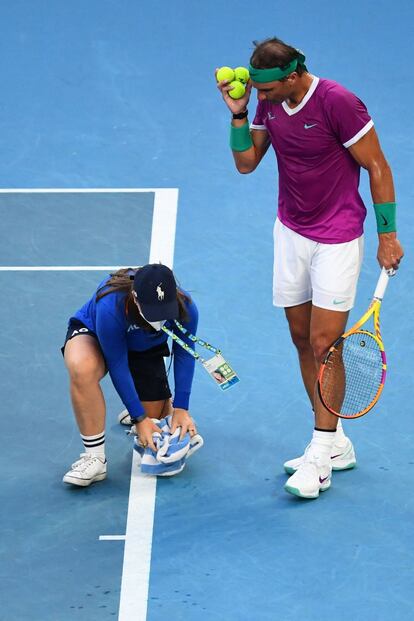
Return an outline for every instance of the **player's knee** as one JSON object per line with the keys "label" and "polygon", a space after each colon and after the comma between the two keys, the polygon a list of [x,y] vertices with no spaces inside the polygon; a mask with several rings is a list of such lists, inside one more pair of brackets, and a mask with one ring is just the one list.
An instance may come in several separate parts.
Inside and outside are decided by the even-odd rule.
{"label": "player's knee", "polygon": [[331,340],[329,340],[327,336],[323,334],[318,334],[312,336],[310,341],[313,352],[314,358],[319,365],[324,359],[328,351],[331,344]]}
{"label": "player's knee", "polygon": [[309,339],[309,334],[294,330],[291,329],[291,335],[292,341],[298,351],[299,355],[308,353],[311,349],[311,345]]}
{"label": "player's knee", "polygon": [[90,384],[99,382],[103,378],[104,372],[101,362],[95,358],[91,357],[78,359],[72,359],[68,365],[67,364],[71,382],[75,385],[79,387],[90,385]]}

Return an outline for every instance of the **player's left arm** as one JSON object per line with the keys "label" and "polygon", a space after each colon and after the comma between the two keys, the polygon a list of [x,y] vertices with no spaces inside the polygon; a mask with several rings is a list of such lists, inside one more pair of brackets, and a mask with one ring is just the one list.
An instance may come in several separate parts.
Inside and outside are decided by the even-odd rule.
{"label": "player's left arm", "polygon": [[[375,205],[395,203],[395,196],[392,172],[390,167],[381,149],[378,137],[373,126],[366,134],[355,143],[349,147],[349,152],[359,165],[368,171],[372,198]],[[401,244],[397,238],[396,230],[391,232],[378,232],[379,242],[377,257],[378,261],[381,267],[398,269],[399,264],[404,254]]]}

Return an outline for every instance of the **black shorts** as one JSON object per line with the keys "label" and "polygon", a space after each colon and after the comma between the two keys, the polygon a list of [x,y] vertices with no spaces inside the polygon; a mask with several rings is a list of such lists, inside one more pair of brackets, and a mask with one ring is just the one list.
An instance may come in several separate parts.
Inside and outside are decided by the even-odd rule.
{"label": "black shorts", "polygon": [[169,399],[171,395],[164,358],[170,356],[170,352],[167,343],[165,343],[142,352],[134,351],[128,352],[128,358],[129,366],[136,390],[141,401],[152,401],[165,400]]}
{"label": "black shorts", "polygon": [[[170,356],[170,352],[167,342],[160,345],[144,351],[128,351],[128,358],[129,367],[137,393],[141,401],[153,401],[166,400],[172,397],[168,381],[164,358]],[[73,338],[83,334],[87,334],[95,338],[99,342],[97,335],[77,319],[71,319],[68,328],[64,344],[61,350],[63,354],[67,342]]]}
{"label": "black shorts", "polygon": [[79,320],[73,318],[70,319],[65,339],[64,344],[61,349],[62,355],[64,355],[64,350],[67,342],[78,335],[87,334],[93,337],[97,340],[99,339],[96,334],[88,328]]}

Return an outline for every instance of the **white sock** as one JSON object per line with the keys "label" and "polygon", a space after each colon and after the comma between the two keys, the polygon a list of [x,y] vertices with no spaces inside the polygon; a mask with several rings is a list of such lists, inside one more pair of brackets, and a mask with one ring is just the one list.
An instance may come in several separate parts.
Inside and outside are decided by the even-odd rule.
{"label": "white sock", "polygon": [[335,431],[321,431],[314,429],[313,435],[309,451],[309,457],[316,459],[322,463],[329,464],[331,459],[332,449],[335,439]]}
{"label": "white sock", "polygon": [[86,436],[81,434],[81,438],[85,448],[85,451],[87,454],[99,456],[105,458],[105,430],[101,433],[96,435],[90,436]]}
{"label": "white sock", "polygon": [[344,444],[346,440],[346,436],[343,429],[342,422],[340,418],[338,418],[338,422],[336,431],[335,440],[335,444],[339,444],[340,445]]}

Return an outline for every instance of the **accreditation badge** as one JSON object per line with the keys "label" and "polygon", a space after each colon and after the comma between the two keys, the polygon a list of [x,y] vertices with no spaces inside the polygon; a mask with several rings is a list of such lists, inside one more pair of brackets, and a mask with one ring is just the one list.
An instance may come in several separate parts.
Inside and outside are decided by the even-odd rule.
{"label": "accreditation badge", "polygon": [[222,390],[226,390],[240,381],[239,378],[234,370],[221,354],[217,354],[209,359],[203,361],[202,364],[214,381]]}

